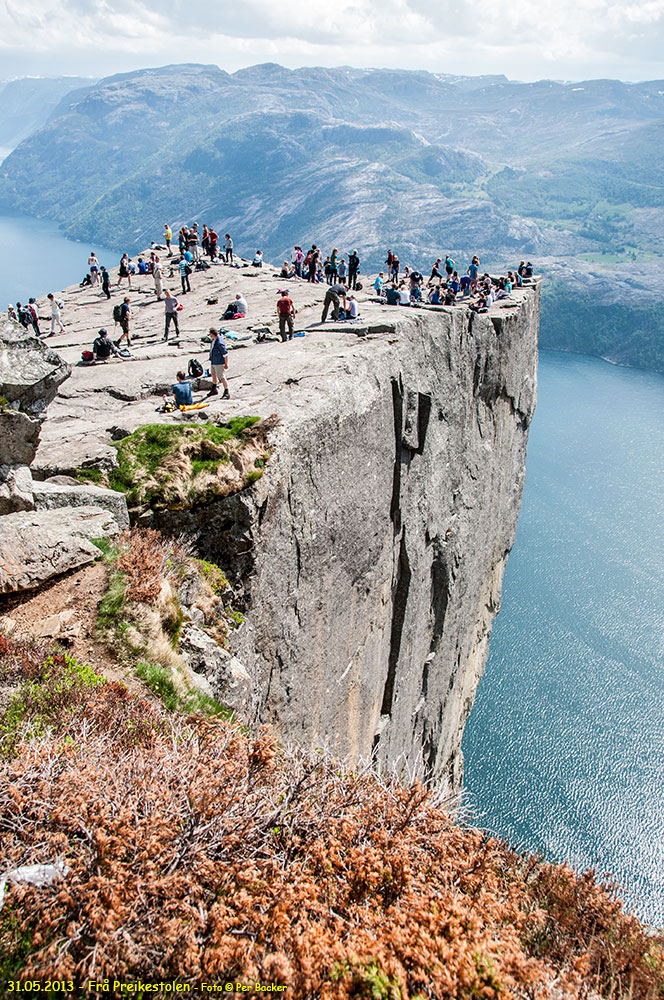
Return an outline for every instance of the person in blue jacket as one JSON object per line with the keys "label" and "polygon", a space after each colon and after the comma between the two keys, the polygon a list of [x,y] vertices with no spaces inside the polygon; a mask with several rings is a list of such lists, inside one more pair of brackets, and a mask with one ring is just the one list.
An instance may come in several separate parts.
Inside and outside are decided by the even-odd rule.
{"label": "person in blue jacket", "polygon": [[220,331],[210,326],[209,333],[211,341],[211,346],[209,356],[213,385],[209,395],[218,395],[218,383],[220,380],[224,388],[223,399],[230,399],[228,383],[225,374],[228,368],[228,350],[225,344],[224,339]]}

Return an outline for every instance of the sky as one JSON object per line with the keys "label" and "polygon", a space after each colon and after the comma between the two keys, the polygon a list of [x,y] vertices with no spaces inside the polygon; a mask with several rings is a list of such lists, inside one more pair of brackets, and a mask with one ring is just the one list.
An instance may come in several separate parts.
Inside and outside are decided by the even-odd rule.
{"label": "sky", "polygon": [[421,0],[294,0],[282,5],[268,0],[124,0],[0,0],[0,80],[29,75],[78,75],[98,77],[145,67],[181,62],[214,63],[229,71],[262,62],[276,62],[291,68],[310,65],[403,68],[462,75],[503,74],[513,80],[616,78],[631,81],[664,78],[664,0],[557,0],[548,4],[539,0]]}

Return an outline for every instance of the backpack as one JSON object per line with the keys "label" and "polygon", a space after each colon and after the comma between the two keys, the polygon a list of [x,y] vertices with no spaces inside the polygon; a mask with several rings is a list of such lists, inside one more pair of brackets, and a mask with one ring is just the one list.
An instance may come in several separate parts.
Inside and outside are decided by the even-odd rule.
{"label": "backpack", "polygon": [[192,271],[191,265],[189,263],[185,263],[185,274],[187,275],[191,275]]}
{"label": "backpack", "polygon": [[202,365],[200,361],[195,358],[191,358],[188,364],[188,372],[189,376],[193,378],[197,378],[203,375],[204,370]]}
{"label": "backpack", "polygon": [[83,350],[81,357],[83,362],[89,363],[93,361],[94,357],[93,353],[89,350]]}
{"label": "backpack", "polygon": [[116,304],[113,308],[113,319],[115,323],[120,323],[122,318],[122,310],[120,304]]}

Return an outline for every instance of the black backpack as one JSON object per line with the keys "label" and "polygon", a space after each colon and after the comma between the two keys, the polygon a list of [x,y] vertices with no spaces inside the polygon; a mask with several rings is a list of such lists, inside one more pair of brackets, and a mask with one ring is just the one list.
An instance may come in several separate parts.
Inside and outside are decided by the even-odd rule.
{"label": "black backpack", "polygon": [[203,375],[204,370],[202,365],[200,361],[195,358],[189,359],[188,368],[188,373],[191,378],[197,378]]}
{"label": "black backpack", "polygon": [[115,323],[120,323],[122,318],[122,310],[120,304],[116,304],[113,308],[113,318]]}

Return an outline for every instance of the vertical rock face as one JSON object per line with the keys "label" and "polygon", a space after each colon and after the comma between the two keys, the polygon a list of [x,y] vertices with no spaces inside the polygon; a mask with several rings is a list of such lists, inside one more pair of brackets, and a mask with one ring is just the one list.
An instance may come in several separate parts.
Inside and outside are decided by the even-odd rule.
{"label": "vertical rock face", "polygon": [[251,571],[247,583],[248,612],[235,651],[255,679],[256,717],[273,723],[284,737],[325,744],[354,757],[374,755],[379,763],[404,767],[458,785],[461,779],[461,736],[485,662],[492,621],[499,607],[503,571],[514,537],[524,481],[527,434],[535,406],[539,286],[534,286],[516,308],[493,315],[395,310],[394,334],[370,339],[351,351],[342,376],[322,389],[303,420],[284,419],[273,456],[253,495],[232,498],[234,509],[209,526],[210,553],[226,565],[230,542]]}

